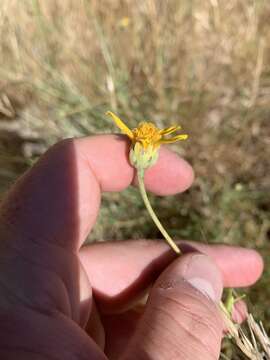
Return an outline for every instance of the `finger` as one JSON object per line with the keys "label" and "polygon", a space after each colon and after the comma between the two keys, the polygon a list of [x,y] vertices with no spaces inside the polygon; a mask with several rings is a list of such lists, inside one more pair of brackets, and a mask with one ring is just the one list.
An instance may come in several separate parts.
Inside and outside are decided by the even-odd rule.
{"label": "finger", "polygon": [[[11,190],[3,202],[0,211],[0,222],[6,226],[2,230],[2,238],[13,238],[23,239],[24,242],[43,242],[58,245],[67,249],[78,249],[81,245],[95,222],[100,202],[101,191],[121,191],[132,183],[134,176],[134,170],[128,162],[129,143],[124,136],[103,135],[80,139],[63,141],[50,149],[33,168],[22,177]],[[148,189],[160,195],[172,194],[185,190],[191,183],[193,179],[193,172],[190,166],[174,153],[165,148],[161,148],[158,163],[146,174],[146,181]]]}
{"label": "finger", "polygon": [[[126,345],[134,335],[135,333],[138,322],[141,318],[145,309],[145,305],[138,307],[138,306],[123,313],[119,314],[103,315],[102,322],[104,325],[106,333],[106,342],[105,353],[110,360],[115,360],[120,358]],[[246,304],[242,301],[238,301],[235,305],[233,311],[232,317],[233,321],[239,324],[246,320],[247,314],[247,309]],[[228,332],[224,323],[225,328],[224,333],[227,334]]]}
{"label": "finger", "polygon": [[47,312],[39,311],[23,306],[17,306],[6,312],[1,312],[0,359],[11,360],[17,359],[24,360],[58,359],[99,360],[108,360],[104,354],[93,340],[73,321],[59,312],[51,310]]}
{"label": "finger", "polygon": [[103,322],[100,317],[100,316],[99,312],[95,303],[93,300],[92,305],[91,314],[88,320],[88,322],[85,328],[85,330],[89,336],[93,339],[100,349],[104,350],[105,346],[105,340],[107,341],[107,339],[105,339],[105,333]]}
{"label": "finger", "polygon": [[[106,333],[106,342],[105,353],[110,360],[115,360],[120,358],[123,353],[123,350],[129,342],[132,337],[134,336],[138,322],[141,318],[145,309],[145,305],[138,307],[138,306],[125,312],[119,314],[103,315],[102,320]],[[246,320],[247,314],[247,309],[246,304],[242,301],[240,301],[235,304],[233,311],[232,317],[233,321],[239,324]],[[228,332],[224,323],[225,328],[224,333],[227,334]]]}
{"label": "finger", "polygon": [[[172,195],[178,192],[182,192],[189,188],[192,183],[194,178],[194,174],[192,169],[189,164],[179,157],[176,153],[172,152],[166,147],[162,147],[159,154],[159,158],[158,162],[147,170],[144,179],[145,187],[150,191],[158,195]],[[137,179],[135,176],[133,183],[137,185]],[[175,169],[175,163],[178,163],[178,169]]]}
{"label": "finger", "polygon": [[182,245],[184,251],[191,251],[196,250],[206,254],[211,257],[214,258],[223,276],[223,282],[225,287],[244,287],[249,286],[255,283],[261,275],[263,270],[263,259],[257,251],[250,249],[235,246],[219,245],[221,244],[211,246],[204,244],[195,242],[183,242]]}
{"label": "finger", "polygon": [[248,311],[247,306],[245,302],[241,300],[238,300],[233,306],[232,318],[234,322],[241,324],[244,320],[245,321],[248,315]]}
{"label": "finger", "polygon": [[[98,302],[100,309],[107,313],[118,312],[131,307],[148,288],[164,269],[175,259],[175,255],[162,240],[157,241],[151,240],[133,240],[121,242],[109,242],[91,245],[83,247],[80,251],[79,256],[92,285],[95,297]],[[182,242],[180,246],[185,253],[190,252],[199,251],[208,255],[214,260],[221,272],[224,286],[229,287],[237,287],[250,285],[256,281],[262,273],[263,263],[259,254],[254,250],[237,247],[216,245],[211,246],[199,244],[192,242]]]}
{"label": "finger", "polygon": [[135,333],[138,322],[142,314],[133,309],[132,309],[120,314],[115,315],[106,315],[102,317],[102,322],[104,325],[106,333],[106,345],[104,351],[110,360],[120,359],[123,352],[132,337]]}
{"label": "finger", "polygon": [[[77,297],[77,301],[79,300],[80,305],[79,303],[80,310],[78,316],[79,317],[77,322],[79,323],[82,328],[85,328],[88,322],[89,318],[90,318],[94,315],[95,311],[95,304],[92,295],[92,289],[86,272],[84,268],[80,262],[79,266],[79,272],[78,270],[79,279],[79,283],[78,285],[79,293]],[[78,307],[78,303],[74,306]],[[69,286],[66,287],[69,289]],[[73,319],[76,320],[78,319]]]}
{"label": "finger", "polygon": [[162,274],[156,282],[150,294],[146,308],[138,324],[136,331],[123,355],[122,359],[138,359],[151,354],[151,358],[170,359],[175,358],[184,359],[213,360],[219,357],[223,328],[223,324],[217,304],[220,300],[222,292],[222,280],[219,271],[214,263],[207,256],[200,254],[186,254],[173,262]]}

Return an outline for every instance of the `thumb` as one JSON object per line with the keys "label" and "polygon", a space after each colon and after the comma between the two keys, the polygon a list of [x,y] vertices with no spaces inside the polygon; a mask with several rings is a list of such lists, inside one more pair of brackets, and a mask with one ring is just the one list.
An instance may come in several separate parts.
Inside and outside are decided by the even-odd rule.
{"label": "thumb", "polygon": [[222,320],[217,306],[222,294],[222,282],[220,273],[213,261],[205,255],[195,253],[182,256],[171,264],[161,275],[156,282],[150,294],[145,311],[139,323],[136,331],[128,346],[124,359],[142,359],[167,360],[180,359],[213,360],[219,358],[223,327]]}

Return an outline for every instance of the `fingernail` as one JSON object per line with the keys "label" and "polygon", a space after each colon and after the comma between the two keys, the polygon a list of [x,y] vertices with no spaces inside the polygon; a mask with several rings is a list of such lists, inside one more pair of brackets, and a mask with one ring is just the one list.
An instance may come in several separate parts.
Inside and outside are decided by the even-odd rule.
{"label": "fingernail", "polygon": [[222,291],[222,282],[220,273],[217,267],[211,259],[205,255],[201,254],[191,255],[190,260],[187,265],[183,275],[184,279],[191,285],[203,294],[215,302],[217,302],[221,299]]}

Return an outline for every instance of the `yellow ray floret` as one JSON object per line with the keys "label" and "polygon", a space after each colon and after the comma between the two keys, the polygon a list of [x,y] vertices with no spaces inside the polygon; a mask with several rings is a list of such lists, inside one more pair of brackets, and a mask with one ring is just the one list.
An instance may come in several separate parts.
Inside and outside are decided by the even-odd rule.
{"label": "yellow ray floret", "polygon": [[154,148],[158,148],[162,144],[166,144],[173,143],[178,141],[187,139],[189,135],[183,134],[177,135],[168,139],[166,136],[182,128],[179,126],[173,126],[163,129],[158,129],[153,123],[149,122],[140,122],[137,128],[132,129],[132,130],[128,128],[123,121],[119,118],[112,112],[108,111],[106,114],[111,116],[118,128],[131,139],[133,144],[140,143],[145,150],[149,147]]}
{"label": "yellow ray floret", "polygon": [[160,130],[159,131],[160,134],[163,135],[167,135],[172,133],[176,131],[181,129],[181,126],[174,126]]}
{"label": "yellow ray floret", "polygon": [[109,111],[105,114],[111,116],[118,128],[126,135],[131,139],[133,139],[133,132],[126,126],[122,120],[113,113],[110,111]]}

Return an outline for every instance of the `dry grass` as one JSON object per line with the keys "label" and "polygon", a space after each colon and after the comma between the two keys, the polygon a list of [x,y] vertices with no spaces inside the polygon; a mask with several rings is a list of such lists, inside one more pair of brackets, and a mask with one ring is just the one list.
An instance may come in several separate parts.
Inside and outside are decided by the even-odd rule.
{"label": "dry grass", "polygon": [[[52,143],[64,137],[111,131],[113,126],[103,113],[109,108],[126,118],[131,126],[141,119],[152,119],[163,127],[178,120],[190,135],[190,141],[177,150],[193,164],[197,178],[191,190],[178,197],[153,200],[156,209],[172,235],[206,241],[239,244],[258,248],[269,262],[267,251],[270,234],[269,226],[270,114],[270,3],[266,0],[153,1],[112,1],[82,0],[74,1],[2,0],[0,11],[0,136],[0,186],[2,190]],[[101,216],[91,239],[102,239],[146,236],[157,237],[158,233],[146,215],[136,190],[130,189],[121,194],[105,195]],[[270,317],[267,301],[270,293],[265,285],[266,277],[249,294],[254,310],[269,329]]]}
{"label": "dry grass", "polygon": [[[270,360],[270,339],[267,334],[262,323],[260,322],[256,322],[251,314],[248,314],[246,323],[247,323],[246,329],[244,331],[243,327],[238,324],[234,324],[231,320],[229,315],[226,309],[222,303],[220,305],[220,309],[223,315],[224,323],[225,323],[232,341],[234,341],[238,348],[245,355],[247,359],[254,360]],[[225,354],[221,354],[221,358],[225,359],[229,359]]]}

